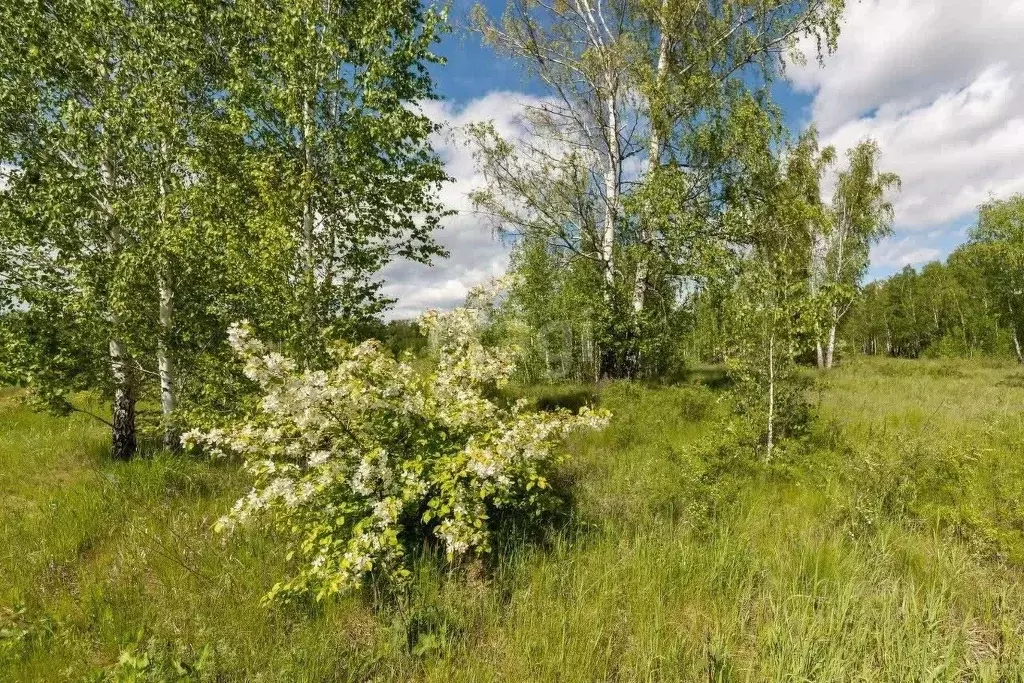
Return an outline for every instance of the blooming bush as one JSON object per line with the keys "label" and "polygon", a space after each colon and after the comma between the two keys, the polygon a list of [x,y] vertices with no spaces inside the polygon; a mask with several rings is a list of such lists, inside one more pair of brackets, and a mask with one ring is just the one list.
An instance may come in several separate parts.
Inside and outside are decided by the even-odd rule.
{"label": "blooming bush", "polygon": [[428,313],[421,321],[438,347],[437,368],[427,373],[393,357],[377,340],[334,349],[336,365],[331,370],[298,372],[295,362],[265,347],[243,323],[230,329],[230,343],[245,363],[245,374],[259,384],[264,394],[258,412],[246,421],[226,428],[185,434],[186,443],[217,455],[241,457],[256,484],[217,525],[224,531],[258,516],[276,525],[291,541],[290,555],[301,567],[293,577],[273,587],[268,600],[309,592],[318,599],[360,586],[371,573],[397,583],[409,576],[405,561],[409,541],[430,533],[442,542],[449,562],[489,552],[493,528],[492,515],[500,511],[537,516],[555,501],[547,480],[559,457],[554,447],[560,438],[574,429],[606,425],[608,413],[593,411],[541,413],[528,411],[523,400],[507,409],[487,396],[506,382],[514,363],[510,352],[485,348],[480,342],[478,311],[465,308],[446,313]]}

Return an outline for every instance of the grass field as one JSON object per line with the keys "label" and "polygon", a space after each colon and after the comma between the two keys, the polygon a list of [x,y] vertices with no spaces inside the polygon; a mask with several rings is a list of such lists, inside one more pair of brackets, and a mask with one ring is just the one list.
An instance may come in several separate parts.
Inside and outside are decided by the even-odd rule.
{"label": "grass field", "polygon": [[[60,419],[31,413],[10,390],[0,398],[0,681],[517,681],[1024,681],[1024,374],[1015,366],[965,362],[869,360],[853,362],[818,380],[810,395],[816,415],[811,434],[762,464],[736,445],[725,390],[698,384],[658,388],[619,384],[601,388],[594,398],[616,415],[609,429],[565,444],[572,456],[564,477],[573,497],[572,511],[539,540],[507,539],[485,576],[449,576],[429,553],[419,560],[412,589],[401,603],[375,609],[368,597],[268,611],[259,599],[286,569],[280,543],[265,534],[247,533],[225,542],[210,530],[213,522],[247,486],[233,466],[158,455],[123,465],[108,461],[104,428],[82,416]],[[587,401],[587,389],[530,390],[540,404]]]}

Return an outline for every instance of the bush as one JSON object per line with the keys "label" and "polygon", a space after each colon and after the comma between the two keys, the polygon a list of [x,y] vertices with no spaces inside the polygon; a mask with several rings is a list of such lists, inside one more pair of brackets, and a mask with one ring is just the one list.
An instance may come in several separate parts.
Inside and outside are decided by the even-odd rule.
{"label": "bush", "polygon": [[291,360],[266,348],[242,325],[231,328],[230,343],[244,361],[246,375],[259,384],[264,394],[258,412],[230,427],[186,434],[186,443],[205,448],[215,454],[240,456],[256,484],[217,525],[226,531],[251,518],[265,518],[290,540],[290,557],[301,565],[294,576],[273,586],[268,600],[312,593],[317,599],[356,588],[372,575],[393,586],[410,576],[405,559],[410,542],[430,536],[441,540],[449,563],[488,553],[498,513],[538,517],[558,502],[548,483],[559,458],[553,447],[564,434],[577,428],[602,426],[609,416],[583,408],[577,415],[564,410],[540,413],[526,410],[526,400],[506,408],[488,397],[507,382],[513,366],[511,353],[485,348],[480,341],[479,313],[469,308],[443,314],[429,313],[420,323],[438,343],[438,366],[430,372],[418,372],[407,359],[397,360],[377,341],[335,348],[333,370],[300,372]]}

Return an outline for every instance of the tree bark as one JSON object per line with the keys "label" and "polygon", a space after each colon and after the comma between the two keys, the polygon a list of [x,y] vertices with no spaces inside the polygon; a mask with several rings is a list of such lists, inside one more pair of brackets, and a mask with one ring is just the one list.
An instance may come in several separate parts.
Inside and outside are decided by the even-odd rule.
{"label": "tree bark", "polygon": [[[131,459],[137,451],[135,408],[136,397],[134,376],[129,364],[130,359],[123,340],[119,336],[119,317],[116,310],[111,309],[109,313],[111,332],[109,343],[109,352],[114,389],[111,456],[115,460],[127,461]],[[104,199],[101,203],[108,216],[109,224],[109,252],[112,259],[111,270],[114,270],[122,248],[120,227],[109,202]],[[113,188],[113,173],[109,163],[103,162],[100,169],[102,185],[106,188]]]}
{"label": "tree bark", "polygon": [[1016,316],[1012,304],[1008,303],[1008,309],[1010,316],[1010,329],[1016,355],[1018,362],[1024,364],[1024,354],[1022,354],[1021,344],[1018,333],[1018,326],[1016,323]]}
{"label": "tree bark", "polygon": [[[173,336],[174,312],[174,293],[170,282],[169,269],[165,262],[158,276],[159,318],[159,325],[157,349],[157,358],[161,397],[161,411],[163,422],[163,443],[165,448],[172,452],[180,451],[180,431],[176,423],[174,414],[177,402],[176,370],[171,348]],[[164,179],[161,175],[159,186],[161,197],[161,229],[167,230],[167,192]]]}
{"label": "tree bark", "polygon": [[[659,92],[668,69],[668,58],[669,38],[666,28],[668,5],[668,0],[662,0],[660,19],[660,30],[658,60],[656,74],[655,90]],[[633,308],[635,313],[640,313],[644,307],[649,268],[648,256],[645,252],[646,244],[642,244],[637,263],[632,300]],[[651,108],[651,136],[649,147],[648,174],[652,173],[659,167],[663,144],[657,127],[654,123],[653,104]],[[645,243],[653,237],[645,227],[641,227],[641,238]]]}
{"label": "tree bark", "polygon": [[175,411],[177,403],[176,380],[176,369],[170,346],[173,330],[173,316],[174,312],[173,291],[169,285],[165,276],[159,278],[159,317],[160,331],[158,341],[157,355],[161,394],[161,409],[164,422],[163,444],[166,449],[173,452],[180,450],[180,431],[175,419]]}
{"label": "tree bark", "polygon": [[314,243],[314,211],[312,193],[313,152],[310,140],[312,124],[309,99],[303,102],[301,135],[304,169],[302,220],[302,242],[304,255],[305,303],[305,330],[307,337],[303,344],[311,343],[316,332],[316,281],[315,277],[316,259]]}
{"label": "tree bark", "polygon": [[834,352],[837,328],[836,324],[833,323],[829,331],[825,360],[825,368],[830,370],[833,366],[834,358]]}
{"label": "tree bark", "polygon": [[611,296],[615,283],[614,257],[615,225],[617,217],[619,194],[619,173],[620,147],[618,137],[618,127],[617,104],[613,82],[609,82],[609,92],[606,102],[606,133],[608,150],[607,163],[605,171],[605,188],[606,200],[604,229],[602,239],[602,256],[605,282],[608,290],[606,296]]}
{"label": "tree bark", "polygon": [[114,460],[126,461],[131,459],[137,450],[135,405],[136,399],[133,374],[130,368],[128,354],[122,341],[115,338],[110,341],[109,350],[115,387],[113,406],[112,447],[111,454]]}
{"label": "tree bark", "polygon": [[817,366],[819,370],[825,369],[824,348],[819,338],[816,342],[817,362]]}

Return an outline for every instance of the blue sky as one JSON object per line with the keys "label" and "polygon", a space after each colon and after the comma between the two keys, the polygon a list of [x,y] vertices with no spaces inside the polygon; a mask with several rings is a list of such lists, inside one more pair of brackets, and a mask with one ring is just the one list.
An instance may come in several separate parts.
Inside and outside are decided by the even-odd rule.
{"label": "blue sky", "polygon": [[[533,94],[541,94],[541,90],[524,77],[521,71],[508,59],[495,54],[489,47],[482,45],[479,36],[464,29],[468,21],[467,14],[475,3],[468,0],[455,0],[451,13],[452,21],[456,24],[454,32],[445,36],[437,52],[448,60],[447,64],[435,70],[436,83],[441,96],[456,102],[467,102],[496,90],[527,92]],[[500,15],[505,5],[504,0],[485,0],[482,4],[492,16]]]}
{"label": "blue sky", "polygon": [[[873,250],[870,278],[883,277],[907,265],[917,266],[946,255],[964,240],[976,217],[975,207],[987,198],[1024,192],[1024,19],[1024,0],[849,0],[838,49],[821,68],[815,61],[789,69],[790,82],[777,86],[776,96],[794,130],[816,122],[824,143],[835,145],[841,152],[870,136],[880,143],[885,168],[901,174],[904,189],[896,198],[895,234]],[[462,213],[448,221],[441,237],[452,256],[430,268],[398,263],[386,272],[387,292],[400,300],[393,317],[412,316],[426,308],[458,305],[469,287],[504,271],[507,251],[468,211],[467,192],[481,183],[468,150],[449,136],[438,139],[437,148],[457,181],[443,193],[443,200]],[[437,88],[444,101],[430,108],[430,114],[453,129],[472,121],[493,120],[498,127],[510,127],[523,99],[544,94],[512,62],[481,45],[478,37],[458,28],[438,48],[449,63],[435,70]],[[454,0],[451,18],[463,27],[472,0]],[[501,14],[505,0],[484,0],[490,14]]]}

